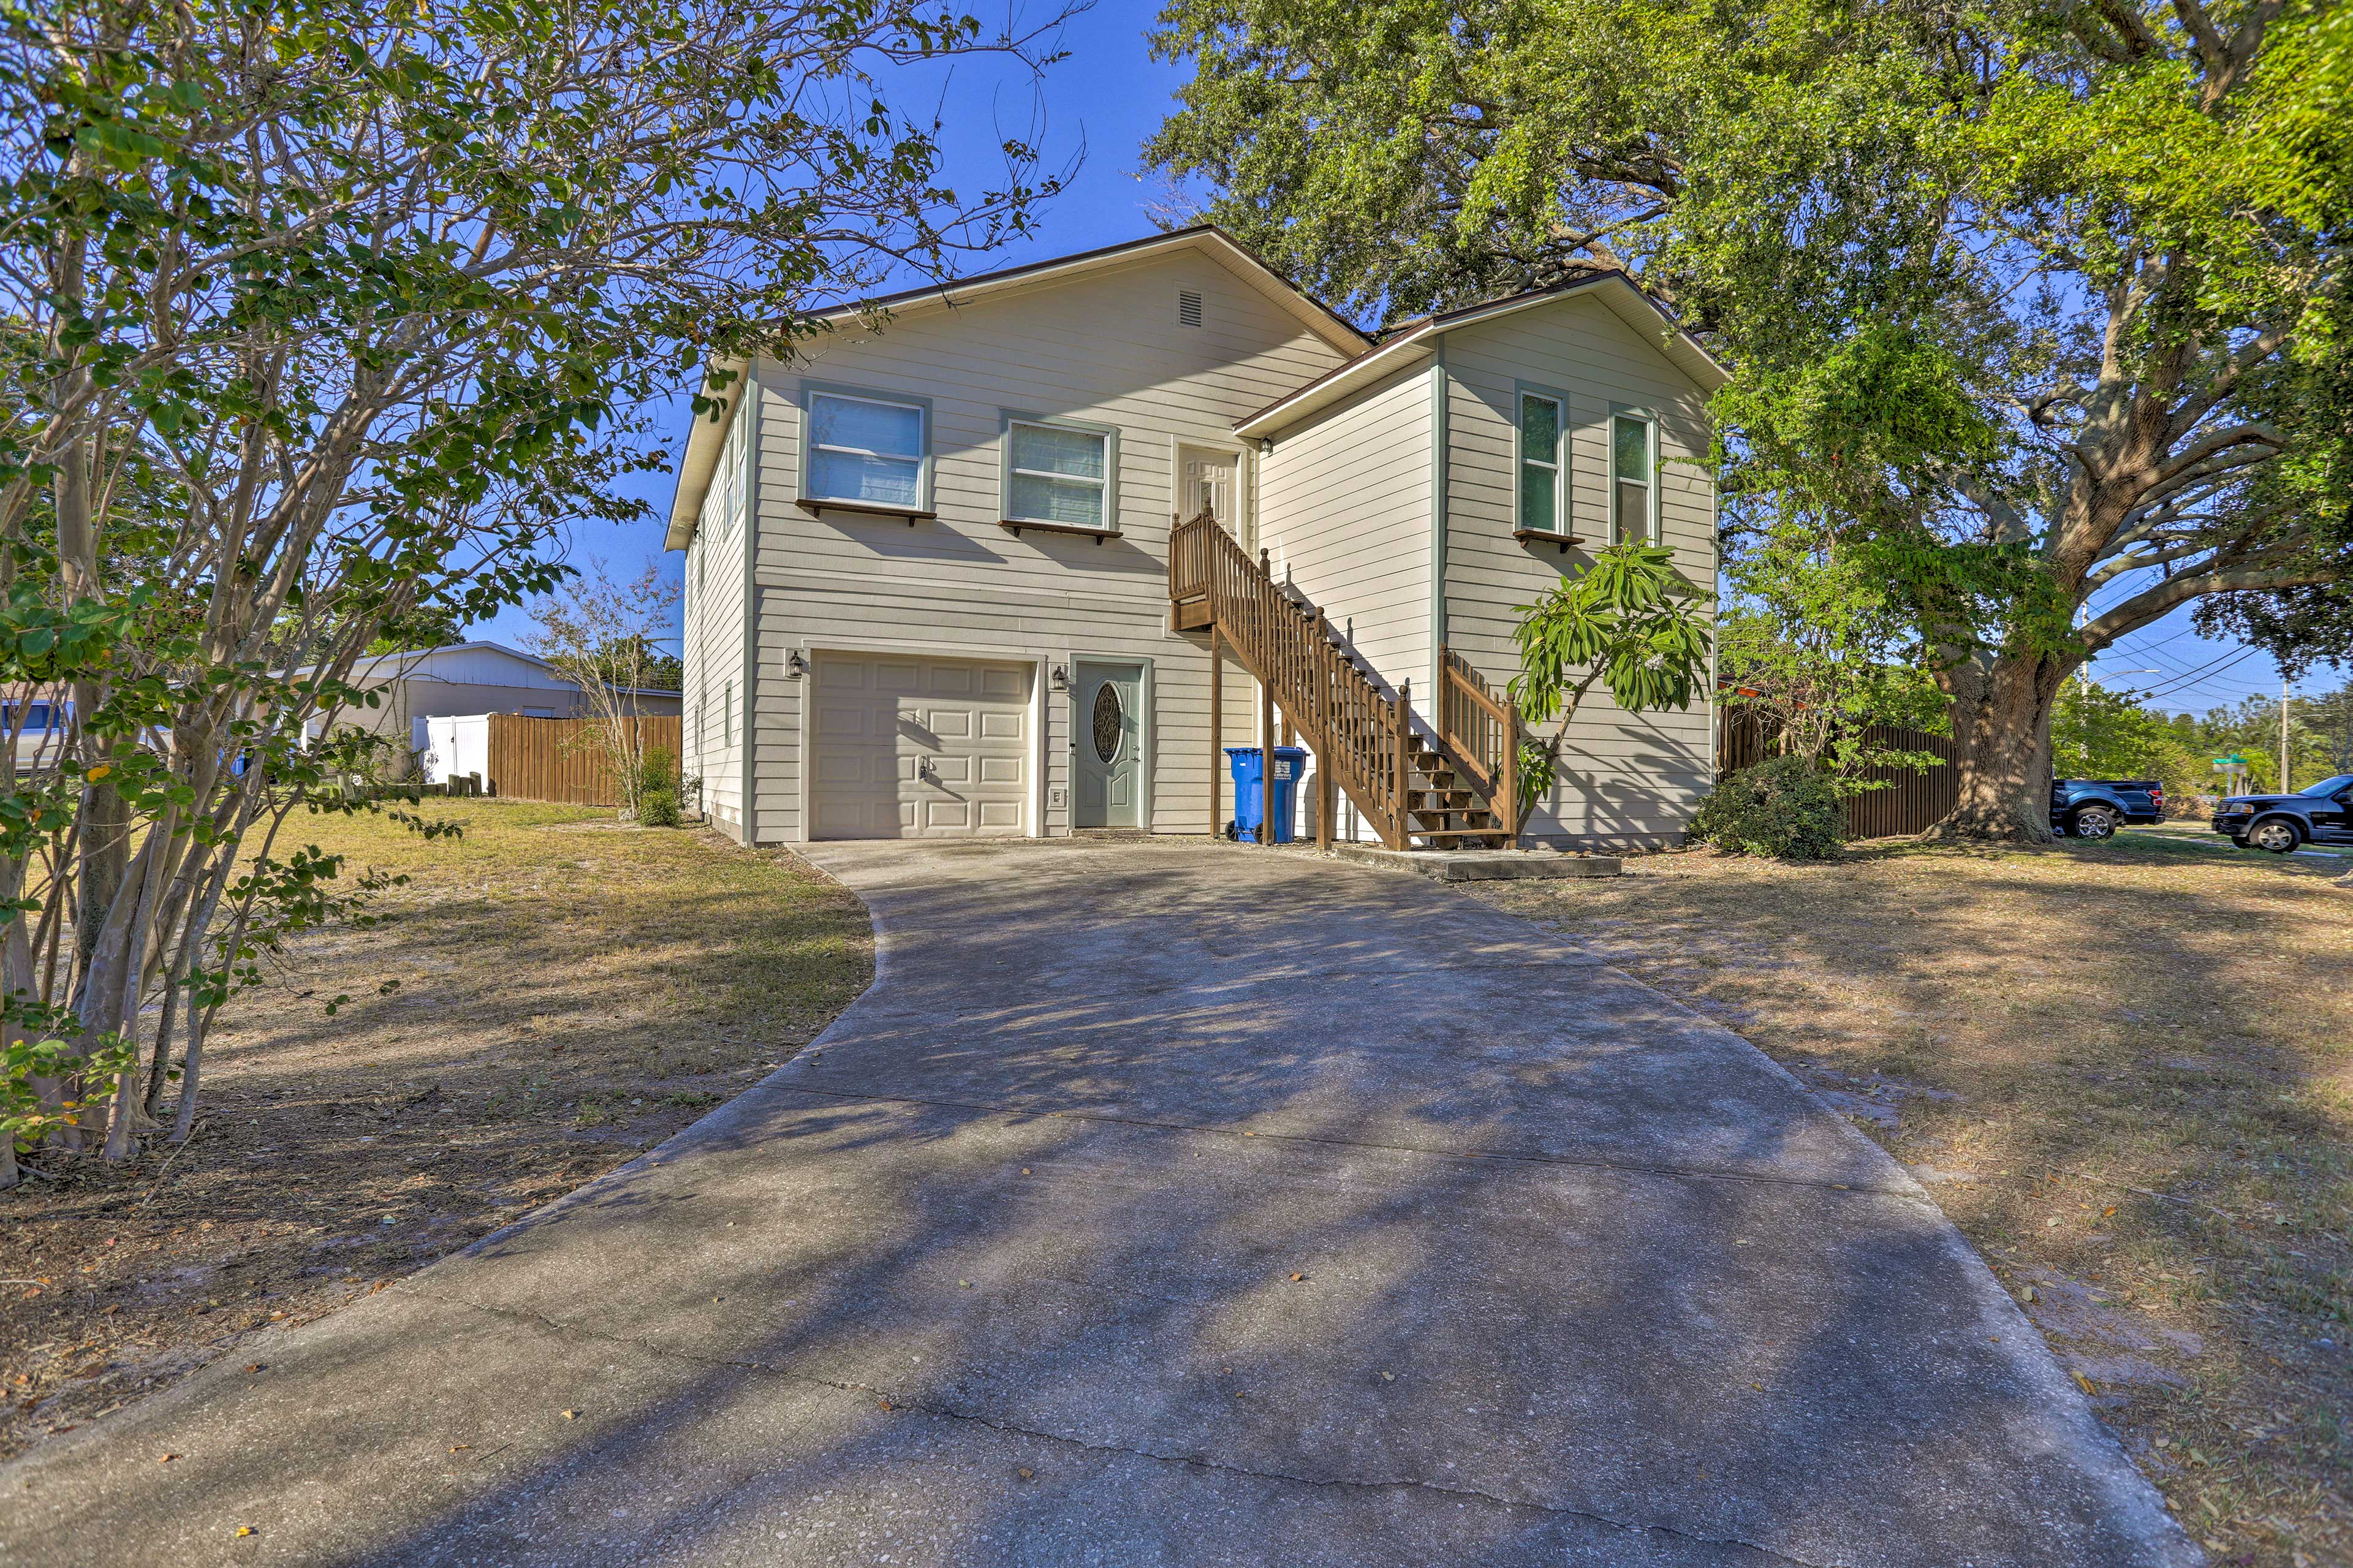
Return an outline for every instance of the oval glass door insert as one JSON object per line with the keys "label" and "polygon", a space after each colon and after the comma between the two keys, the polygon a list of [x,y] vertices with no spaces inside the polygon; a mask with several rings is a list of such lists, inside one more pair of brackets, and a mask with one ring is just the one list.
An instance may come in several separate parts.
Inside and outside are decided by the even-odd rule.
{"label": "oval glass door insert", "polygon": [[1099,688],[1092,706],[1092,743],[1099,758],[1105,765],[1113,762],[1119,754],[1124,726],[1124,710],[1115,685],[1106,680]]}

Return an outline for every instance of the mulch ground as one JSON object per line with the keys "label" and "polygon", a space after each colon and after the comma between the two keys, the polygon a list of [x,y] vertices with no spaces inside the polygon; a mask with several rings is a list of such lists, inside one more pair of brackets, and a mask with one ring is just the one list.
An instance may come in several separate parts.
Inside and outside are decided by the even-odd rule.
{"label": "mulch ground", "polygon": [[748,851],[708,833],[622,828],[604,812],[506,803],[449,802],[426,814],[460,822],[463,837],[427,843],[381,816],[298,820],[286,834],[412,879],[382,899],[380,926],[318,931],[295,947],[270,985],[231,1003],[210,1045],[196,1134],[182,1148],[156,1139],[124,1165],[46,1152],[29,1162],[45,1173],[0,1195],[0,1457],[10,1457],[226,1354],[266,1363],[272,1331],[333,1310],[638,1155],[739,1091],[807,1041],[870,982],[870,923],[856,899],[783,853]]}

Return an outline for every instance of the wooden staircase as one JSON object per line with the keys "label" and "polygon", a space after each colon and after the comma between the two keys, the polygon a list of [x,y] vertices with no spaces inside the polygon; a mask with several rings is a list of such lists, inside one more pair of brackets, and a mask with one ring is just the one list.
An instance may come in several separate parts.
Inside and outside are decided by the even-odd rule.
{"label": "wooden staircase", "polygon": [[[1169,560],[1173,623],[1178,630],[1208,630],[1213,656],[1213,693],[1225,648],[1261,686],[1270,721],[1277,707],[1316,752],[1324,795],[1318,814],[1318,842],[1329,843],[1335,786],[1345,792],[1390,849],[1509,847],[1518,839],[1517,756],[1521,727],[1515,706],[1489,688],[1472,667],[1451,649],[1440,649],[1441,685],[1430,735],[1414,724],[1409,680],[1390,695],[1332,630],[1323,612],[1276,583],[1264,551],[1255,561],[1207,510],[1174,529]],[[1216,788],[1225,759],[1216,753],[1213,720],[1212,782]]]}

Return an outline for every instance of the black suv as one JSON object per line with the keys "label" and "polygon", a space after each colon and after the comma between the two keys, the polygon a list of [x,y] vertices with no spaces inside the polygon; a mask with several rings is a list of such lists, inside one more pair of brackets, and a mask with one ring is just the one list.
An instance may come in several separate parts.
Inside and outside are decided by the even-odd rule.
{"label": "black suv", "polygon": [[2253,847],[2279,854],[2290,853],[2305,843],[2353,843],[2353,773],[2332,776],[2295,794],[2235,796],[2221,801],[2211,820],[2212,830],[2227,835],[2240,847]]}

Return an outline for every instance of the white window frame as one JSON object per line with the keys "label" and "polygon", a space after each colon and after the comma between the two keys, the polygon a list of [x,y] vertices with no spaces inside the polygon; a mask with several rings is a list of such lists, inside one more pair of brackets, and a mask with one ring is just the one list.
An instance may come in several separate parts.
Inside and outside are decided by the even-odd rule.
{"label": "white window frame", "polygon": [[[1117,481],[1120,458],[1119,432],[1116,426],[1101,426],[1007,410],[1001,412],[1000,446],[1000,523],[1009,530],[1029,529],[1101,536],[1119,533]],[[1103,476],[1098,480],[1053,471],[1017,468],[1013,459],[1013,436],[1018,426],[1063,431],[1096,437],[1103,442]],[[1018,474],[1060,482],[1096,483],[1102,490],[1102,524],[1092,526],[1018,516],[1013,510],[1014,479]]]}
{"label": "white window frame", "polygon": [[[1573,537],[1570,505],[1572,488],[1570,481],[1572,446],[1568,419],[1569,403],[1566,394],[1550,387],[1517,383],[1513,408],[1513,438],[1512,503],[1515,534],[1566,540]],[[1522,479],[1525,468],[1532,463],[1553,469],[1554,521],[1550,527],[1538,527],[1529,522],[1522,510]],[[1552,404],[1556,410],[1556,435],[1554,450],[1548,457],[1539,458],[1525,450],[1525,405],[1530,399]]]}
{"label": "white window frame", "polygon": [[[804,452],[802,456],[800,505],[807,509],[830,508],[927,518],[934,515],[933,495],[934,473],[933,448],[934,415],[930,399],[905,395],[882,395],[869,389],[807,383],[803,388]],[[916,453],[890,453],[817,442],[815,405],[820,397],[917,413],[920,421]],[[815,489],[816,455],[821,451],[901,460],[912,458],[918,463],[917,499],[913,507],[860,498],[822,495]]]}
{"label": "white window frame", "polygon": [[[1662,542],[1662,491],[1660,469],[1660,425],[1655,414],[1644,408],[1613,405],[1607,434],[1609,467],[1609,501],[1611,543],[1655,544]],[[1624,520],[1618,462],[1618,427],[1621,419],[1640,421],[1645,429],[1647,470],[1645,511],[1640,534],[1630,538]]]}

